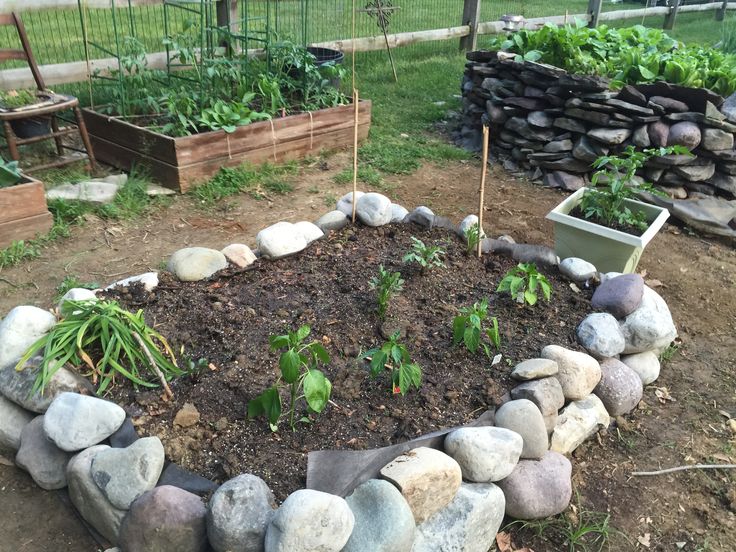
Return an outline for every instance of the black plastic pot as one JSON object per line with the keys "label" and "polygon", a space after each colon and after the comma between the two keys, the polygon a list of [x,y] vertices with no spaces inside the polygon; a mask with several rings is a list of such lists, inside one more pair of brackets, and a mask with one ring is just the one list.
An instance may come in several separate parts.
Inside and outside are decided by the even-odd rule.
{"label": "black plastic pot", "polygon": [[22,139],[32,138],[50,133],[50,118],[29,118],[10,121],[12,129],[16,136]]}
{"label": "black plastic pot", "polygon": [[[330,63],[336,65],[342,65],[344,58],[344,53],[338,50],[327,48],[309,46],[311,47],[307,47],[307,51],[316,57],[315,64],[317,67],[321,67]],[[330,80],[330,84],[336,89],[340,88],[341,81],[338,77]]]}

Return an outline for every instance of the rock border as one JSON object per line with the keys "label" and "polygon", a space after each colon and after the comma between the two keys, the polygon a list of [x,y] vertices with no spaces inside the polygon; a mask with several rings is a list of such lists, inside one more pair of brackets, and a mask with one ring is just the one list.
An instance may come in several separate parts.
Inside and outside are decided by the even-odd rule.
{"label": "rock border", "polygon": [[[16,372],[14,366],[27,347],[56,323],[56,315],[35,307],[17,306],[0,323],[0,448],[17,451],[16,462],[44,489],[68,488],[71,501],[85,521],[120,550],[192,551],[244,549],[258,551],[426,552],[442,549],[488,552],[505,515],[520,519],[540,519],[563,512],[572,497],[571,463],[566,455],[610,423],[610,418],[632,411],[642,398],[643,387],[659,377],[659,353],[678,335],[665,301],[637,275],[601,274],[583,259],[565,259],[558,268],[575,285],[597,285],[591,303],[593,312],[577,326],[577,339],[587,353],[550,344],[536,356],[519,363],[510,375],[519,382],[499,409],[484,414],[477,423],[406,443],[402,450],[386,447],[389,460],[375,477],[360,484],[345,497],[313,488],[294,491],[278,508],[267,483],[252,474],[241,474],[220,486],[165,461],[163,447],[157,436],[139,439],[131,421],[117,404],[95,397],[85,379],[65,369],[58,371],[43,398],[30,394],[32,370]],[[186,247],[169,258],[168,269],[185,282],[206,279],[230,264],[243,268],[262,258],[276,259],[297,253],[331,231],[347,226],[352,212],[352,192],[337,201],[337,208],[314,222],[277,223],[258,232],[256,252],[243,244],[230,244],[222,250]],[[359,193],[356,207],[358,220],[369,226],[399,223],[448,228],[461,236],[476,221],[471,214],[458,225],[422,206],[410,212],[378,193]],[[513,239],[483,239],[483,250],[550,267],[559,263],[550,248],[513,243]],[[116,281],[105,289],[141,282],[149,291],[159,283],[155,272]],[[89,290],[69,290],[63,300],[96,297]],[[320,451],[319,462],[327,462],[341,451]],[[200,496],[213,493],[206,506]]]}

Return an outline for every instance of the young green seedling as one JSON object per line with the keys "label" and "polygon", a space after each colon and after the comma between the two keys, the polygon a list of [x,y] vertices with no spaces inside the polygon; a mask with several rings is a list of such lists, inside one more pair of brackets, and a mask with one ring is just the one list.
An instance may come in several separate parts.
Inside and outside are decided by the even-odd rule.
{"label": "young green seedling", "polygon": [[370,358],[370,375],[375,378],[385,370],[389,370],[392,384],[392,393],[404,395],[414,386],[417,390],[421,385],[422,371],[418,364],[412,363],[406,346],[398,342],[400,334],[397,330],[380,348],[371,349],[360,355],[359,359]]}
{"label": "young green seedling", "polygon": [[479,224],[475,223],[467,229],[465,233],[465,237],[467,242],[467,252],[468,256],[472,256],[476,254],[481,234]]}
{"label": "young green seedling", "polygon": [[403,262],[414,262],[420,265],[422,272],[437,267],[446,267],[441,257],[445,255],[445,251],[440,246],[429,246],[424,244],[424,242],[412,236],[411,239],[413,243],[411,251],[404,255]]}
{"label": "young green seedling", "polygon": [[497,288],[497,292],[509,292],[512,297],[518,302],[522,304],[526,303],[533,306],[537,303],[538,299],[537,290],[541,290],[542,294],[547,301],[549,302],[552,290],[550,283],[545,276],[539,273],[534,263],[520,263],[508,272],[502,280]]}
{"label": "young green seedling", "polygon": [[376,290],[377,310],[379,318],[384,320],[389,300],[393,294],[402,290],[404,281],[401,277],[400,272],[390,272],[386,270],[382,264],[379,267],[379,274],[369,282],[371,289]]}
{"label": "young green seedling", "polygon": [[464,307],[460,309],[460,315],[456,316],[453,321],[453,344],[456,345],[462,341],[470,353],[476,353],[481,345],[487,357],[491,358],[491,350],[488,343],[483,342],[482,337],[484,334],[490,343],[496,350],[500,349],[501,342],[500,338],[498,321],[496,317],[491,317],[489,321],[490,327],[483,328],[484,323],[488,316],[488,300],[484,299],[480,302],[474,303],[472,307]]}

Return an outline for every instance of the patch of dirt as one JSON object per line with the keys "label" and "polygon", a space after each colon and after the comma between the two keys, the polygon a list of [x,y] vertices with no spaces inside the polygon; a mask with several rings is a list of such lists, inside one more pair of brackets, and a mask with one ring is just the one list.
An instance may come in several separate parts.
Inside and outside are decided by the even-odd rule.
{"label": "patch of dirt", "polygon": [[[638,269],[663,284],[656,288],[670,306],[682,340],[679,351],[664,365],[659,380],[645,389],[644,406],[597,438],[586,443],[572,456],[577,507],[610,515],[610,525],[617,529],[607,549],[614,551],[694,551],[733,552],[736,535],[733,494],[734,471],[690,471],[648,478],[630,477],[631,472],[702,462],[736,462],[736,437],[723,413],[736,417],[736,252],[730,247],[667,224],[646,250]],[[219,248],[233,242],[253,243],[257,230],[278,220],[313,220],[334,206],[334,200],[350,189],[333,183],[330,177],[351,164],[348,153],[326,158],[326,171],[316,162],[299,176],[294,192],[272,204],[241,196],[206,212],[187,198],[176,198],[170,206],[137,221],[108,223],[96,219],[44,250],[42,258],[0,272],[0,314],[19,304],[52,305],[56,286],[68,275],[102,283],[158,267],[176,249],[194,244]],[[495,167],[489,173],[484,227],[489,235],[511,234],[518,242],[553,244],[552,224],[543,216],[566,196],[559,191],[544,189],[514,178]],[[425,165],[413,175],[388,179],[388,196],[410,208],[422,204],[457,220],[477,209],[478,161]],[[34,501],[45,492],[35,488],[24,495],[6,483],[16,477],[15,469],[0,465],[0,488],[5,488],[0,506],[0,549],[45,552],[57,534],[67,531],[67,521],[50,517],[42,502]],[[569,549],[566,543],[540,541],[514,530],[514,546],[530,546],[537,552],[556,552]],[[44,526],[37,525],[20,527],[19,519],[44,519]],[[75,551],[97,550],[80,536]],[[223,222],[238,222],[243,228],[222,227]],[[201,228],[191,224],[193,217],[205,219]],[[664,389],[675,401],[658,399]],[[639,537],[650,546],[639,544]]]}

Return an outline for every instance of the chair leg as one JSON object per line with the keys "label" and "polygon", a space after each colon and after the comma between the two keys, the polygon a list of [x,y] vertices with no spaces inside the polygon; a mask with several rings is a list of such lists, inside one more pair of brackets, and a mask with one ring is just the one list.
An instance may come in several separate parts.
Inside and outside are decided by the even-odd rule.
{"label": "chair leg", "polygon": [[16,161],[20,161],[20,156],[18,148],[16,141],[16,137],[9,122],[10,121],[3,121],[4,132],[10,155],[12,160]]}
{"label": "chair leg", "polygon": [[[57,152],[59,156],[63,156],[63,149],[64,147],[62,142],[62,138],[59,136],[54,136],[54,140],[56,145]],[[58,121],[56,115],[51,115],[51,124],[53,132],[59,132],[59,128]]]}
{"label": "chair leg", "polygon": [[90,167],[92,171],[96,170],[96,162],[91,144],[81,111],[80,107],[75,107],[74,112],[76,120],[82,140],[88,155]]}

